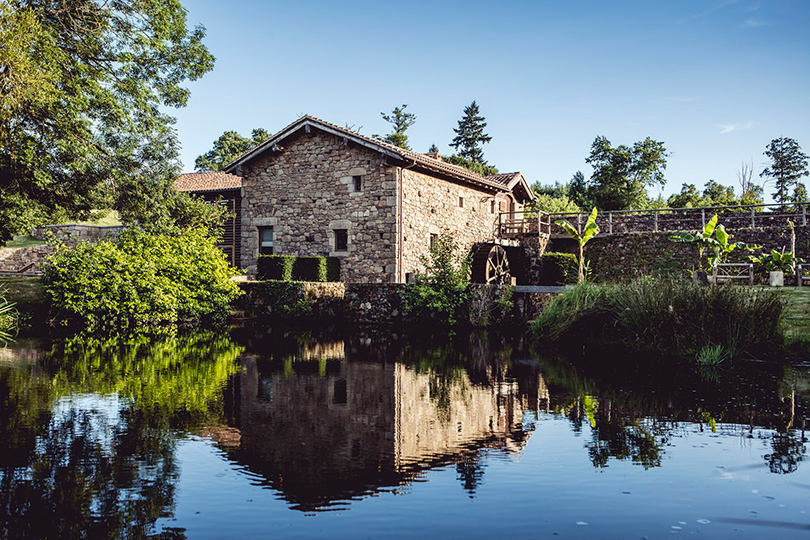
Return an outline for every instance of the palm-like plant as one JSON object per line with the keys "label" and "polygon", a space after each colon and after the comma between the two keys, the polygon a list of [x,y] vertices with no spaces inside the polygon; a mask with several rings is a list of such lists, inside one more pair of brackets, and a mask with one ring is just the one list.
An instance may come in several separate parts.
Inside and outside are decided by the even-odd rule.
{"label": "palm-like plant", "polygon": [[803,263],[803,259],[796,257],[793,251],[785,251],[783,247],[781,252],[772,249],[769,253],[763,253],[757,256],[750,256],[749,258],[753,263],[762,265],[766,271],[782,271],[786,273],[794,273],[796,264]]}
{"label": "palm-like plant", "polygon": [[741,242],[730,242],[731,236],[725,229],[724,225],[718,225],[718,216],[716,213],[703,228],[695,234],[687,232],[679,232],[670,236],[671,241],[697,244],[699,265],[704,258],[704,254],[708,249],[709,253],[706,257],[705,271],[711,272],[714,266],[720,263],[731,253],[737,249],[752,250],[759,249],[763,246]]}
{"label": "palm-like plant", "polygon": [[578,242],[579,251],[578,260],[578,282],[581,283],[585,280],[584,269],[584,247],[586,243],[600,232],[599,226],[595,223],[598,209],[594,208],[584,228],[581,233],[570,223],[566,220],[558,220],[554,223],[561,227],[573,238]]}

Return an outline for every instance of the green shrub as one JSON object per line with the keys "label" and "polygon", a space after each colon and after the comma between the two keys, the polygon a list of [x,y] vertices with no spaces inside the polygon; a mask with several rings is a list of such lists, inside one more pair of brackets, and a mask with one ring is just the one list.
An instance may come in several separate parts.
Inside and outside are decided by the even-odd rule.
{"label": "green shrub", "polygon": [[132,228],[114,240],[105,240],[94,244],[80,243],[73,249],[57,243],[55,253],[43,267],[43,284],[50,299],[54,316],[69,322],[82,324],[92,330],[135,330],[162,324],[225,315],[230,303],[240,292],[232,278],[237,273],[228,264],[212,238],[200,231],[189,230],[180,235],[151,234]]}
{"label": "green shrub", "polygon": [[562,285],[577,283],[578,262],[576,255],[571,253],[546,252],[541,256],[541,283],[549,285]]}
{"label": "green shrub", "polygon": [[[339,259],[335,257],[311,256],[313,257],[295,257],[293,262],[292,279],[300,281],[320,282],[335,281],[339,281]],[[337,278],[335,278],[335,265],[337,268]]]}
{"label": "green shrub", "polygon": [[625,285],[579,285],[556,297],[535,323],[534,331],[540,338],[567,344],[620,347],[637,351],[694,354],[709,345],[720,346],[732,356],[745,351],[772,349],[784,343],[780,322],[785,305],[774,292],[760,289],[726,286],[707,287],[693,284],[690,280],[644,277]]}
{"label": "green shrub", "polygon": [[341,281],[341,277],[340,272],[341,268],[340,263],[340,258],[336,257],[326,257],[326,281],[331,282],[336,282]]}
{"label": "green shrub", "polygon": [[249,291],[245,303],[249,310],[248,315],[255,319],[259,319],[267,316],[285,318],[292,318],[309,315],[312,311],[312,304],[306,299],[303,282],[297,281],[265,281],[255,283],[245,284],[245,287],[249,286]]}
{"label": "green shrub", "polygon": [[444,327],[451,327],[466,317],[464,312],[468,295],[468,278],[471,258],[458,255],[459,246],[448,231],[444,231],[438,236],[435,247],[429,251],[429,256],[420,258],[426,272],[416,274],[414,285],[404,288],[402,292],[406,312],[421,323],[432,323]]}
{"label": "green shrub", "polygon": [[257,271],[259,279],[266,280],[291,281],[293,278],[293,269],[296,257],[279,255],[263,255],[258,257],[257,266]]}

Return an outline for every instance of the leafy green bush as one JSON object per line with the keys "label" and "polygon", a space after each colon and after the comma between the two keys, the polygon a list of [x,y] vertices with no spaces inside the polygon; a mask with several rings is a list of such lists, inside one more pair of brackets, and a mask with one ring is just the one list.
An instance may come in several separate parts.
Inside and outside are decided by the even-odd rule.
{"label": "leafy green bush", "polygon": [[541,283],[549,285],[562,285],[577,283],[578,262],[575,254],[569,253],[545,252],[541,258]]}
{"label": "leafy green bush", "polygon": [[402,293],[406,312],[421,322],[431,322],[443,326],[453,326],[465,317],[464,310],[467,300],[468,278],[471,258],[458,255],[459,247],[449,232],[445,230],[440,233],[434,247],[430,249],[429,255],[420,259],[425,269],[424,273],[417,273],[413,285],[404,289]]}
{"label": "leafy green bush", "polygon": [[115,240],[105,240],[95,244],[79,243],[74,249],[56,243],[56,252],[43,267],[43,285],[50,298],[55,316],[71,323],[80,323],[92,330],[107,329],[129,330],[225,314],[230,303],[240,292],[232,277],[237,273],[228,264],[212,238],[201,231],[187,230],[181,235],[150,234],[132,227]]}
{"label": "leafy green bush", "polygon": [[644,277],[625,285],[579,285],[556,297],[535,323],[534,332],[542,339],[581,346],[616,346],[632,350],[662,353],[694,353],[709,345],[721,346],[733,356],[745,351],[772,349],[782,344],[783,336],[780,322],[785,305],[774,292],[758,289],[728,286],[707,287],[694,284],[690,280]]}
{"label": "leafy green bush", "polygon": [[248,293],[239,304],[244,304],[248,316],[254,319],[262,319],[266,317],[294,318],[309,315],[312,311],[313,307],[306,297],[303,283],[299,281],[264,281],[242,284],[244,288],[249,288]]}
{"label": "leafy green bush", "polygon": [[293,278],[293,268],[296,257],[279,255],[263,255],[258,257],[257,266],[257,270],[259,279],[266,280],[291,281]]}

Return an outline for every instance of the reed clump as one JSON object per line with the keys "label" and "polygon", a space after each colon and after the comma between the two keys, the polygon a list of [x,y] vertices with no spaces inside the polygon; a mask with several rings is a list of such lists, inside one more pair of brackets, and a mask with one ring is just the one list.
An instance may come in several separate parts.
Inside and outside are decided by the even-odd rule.
{"label": "reed clump", "polygon": [[720,346],[732,357],[747,351],[771,350],[781,345],[784,339],[781,322],[785,305],[776,293],[767,290],[736,286],[703,286],[684,279],[647,276],[625,285],[611,284],[583,284],[573,287],[557,297],[534,323],[533,330],[539,339],[556,343],[562,346],[593,346],[618,347],[640,352],[673,353],[691,356],[708,346]]}

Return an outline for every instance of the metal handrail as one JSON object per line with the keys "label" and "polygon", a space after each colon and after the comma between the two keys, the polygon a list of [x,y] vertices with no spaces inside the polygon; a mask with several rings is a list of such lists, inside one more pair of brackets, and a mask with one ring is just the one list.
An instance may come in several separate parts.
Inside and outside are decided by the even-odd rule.
{"label": "metal handrail", "polygon": [[[802,226],[807,226],[807,208],[810,202],[787,204],[767,204],[699,207],[687,208],[667,208],[632,210],[606,211],[599,214],[599,221],[607,222],[607,233],[613,234],[614,216],[627,216],[635,214],[653,216],[652,231],[659,232],[659,216],[691,216],[699,212],[701,216],[701,228],[707,223],[707,215],[730,213],[742,217],[745,212],[750,218],[750,228],[756,228],[756,221],[775,216],[796,217]],[[589,214],[577,212],[553,213],[548,215],[551,222],[556,219],[569,219],[576,217],[578,230],[581,229],[583,221],[587,219]]]}

